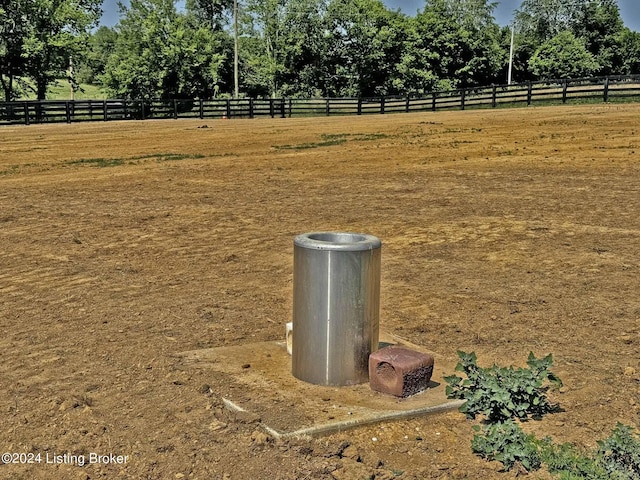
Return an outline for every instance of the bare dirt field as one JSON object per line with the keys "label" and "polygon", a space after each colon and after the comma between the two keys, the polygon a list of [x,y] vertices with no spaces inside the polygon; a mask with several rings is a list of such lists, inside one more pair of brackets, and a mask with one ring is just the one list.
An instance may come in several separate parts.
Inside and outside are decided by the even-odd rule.
{"label": "bare dirt field", "polygon": [[[473,455],[470,448],[474,423],[457,412],[380,424],[319,438],[277,441],[262,434],[257,416],[228,413],[220,400],[235,379],[207,368],[184,365],[180,352],[281,339],[292,312],[293,237],[300,233],[326,229],[376,234],[382,241],[381,328],[455,361],[457,350],[476,351],[480,364],[523,365],[529,352],[554,355],[554,370],[566,386],[552,395],[564,411],[524,424],[524,430],[591,449],[620,422],[638,427],[640,420],[640,105],[606,105],[485,111],[294,119],[144,121],[0,128],[0,451],[40,455],[40,463],[0,465],[0,479],[184,479],[510,478],[514,475]],[[80,467],[62,456],[122,455]],[[543,470],[528,478],[550,478]]]}

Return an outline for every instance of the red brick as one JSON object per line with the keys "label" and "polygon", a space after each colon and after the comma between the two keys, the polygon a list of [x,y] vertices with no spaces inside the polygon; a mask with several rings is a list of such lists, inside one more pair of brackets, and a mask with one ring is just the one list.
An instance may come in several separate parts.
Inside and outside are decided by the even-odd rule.
{"label": "red brick", "polygon": [[427,389],[433,372],[434,359],[431,355],[398,346],[389,346],[372,353],[369,358],[369,374],[370,386],[372,390],[404,398]]}

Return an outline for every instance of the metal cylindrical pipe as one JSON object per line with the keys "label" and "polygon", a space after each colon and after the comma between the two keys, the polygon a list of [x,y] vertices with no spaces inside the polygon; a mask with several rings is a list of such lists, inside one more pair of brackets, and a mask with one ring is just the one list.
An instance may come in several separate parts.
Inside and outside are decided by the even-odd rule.
{"label": "metal cylindrical pipe", "polygon": [[298,379],[318,385],[353,385],[368,381],[368,359],[370,354],[378,348],[379,326],[381,241],[372,235],[337,232],[315,232],[296,236],[294,243],[292,373]]}

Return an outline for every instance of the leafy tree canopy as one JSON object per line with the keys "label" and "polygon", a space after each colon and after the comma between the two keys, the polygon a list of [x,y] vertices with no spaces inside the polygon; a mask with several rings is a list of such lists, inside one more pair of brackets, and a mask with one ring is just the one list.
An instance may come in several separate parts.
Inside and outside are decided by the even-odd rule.
{"label": "leafy tree canopy", "polygon": [[576,37],[571,31],[566,30],[545,42],[539,47],[529,61],[530,70],[541,79],[553,79],[585,77],[594,73],[599,67],[593,56],[588,50],[584,40]]}
{"label": "leafy tree canopy", "polygon": [[[499,28],[493,15],[496,4],[494,0],[425,0],[424,8],[413,17],[389,9],[381,0],[239,0],[239,75],[241,95],[255,97],[416,95],[438,90],[505,83],[512,28]],[[177,10],[178,0],[131,0],[131,7],[121,8],[121,21],[116,27],[95,29],[102,0],[0,0],[0,82],[6,99],[18,98],[25,89],[31,89],[43,99],[48,85],[65,75],[84,83],[102,83],[113,95],[133,98],[208,97],[231,94],[234,41],[233,0],[184,0],[184,10]],[[640,73],[640,35],[623,26],[617,0],[524,0],[515,15],[515,47],[512,76],[517,81],[557,77]]]}
{"label": "leafy tree canopy", "polygon": [[117,28],[118,34],[113,53],[109,58],[102,78],[105,84],[118,96],[128,98],[191,98],[212,96],[221,79],[221,72],[225,58],[223,33],[217,33],[203,25],[197,26],[190,25],[188,16],[177,12],[173,0],[131,0],[130,8],[122,8],[123,16]]}
{"label": "leafy tree canopy", "polygon": [[102,0],[13,0],[3,2],[0,11],[0,77],[6,100],[12,98],[14,82],[20,75],[32,80],[38,99],[44,99],[48,85],[63,74],[73,58],[78,57],[85,51],[89,32],[97,23],[100,17]]}

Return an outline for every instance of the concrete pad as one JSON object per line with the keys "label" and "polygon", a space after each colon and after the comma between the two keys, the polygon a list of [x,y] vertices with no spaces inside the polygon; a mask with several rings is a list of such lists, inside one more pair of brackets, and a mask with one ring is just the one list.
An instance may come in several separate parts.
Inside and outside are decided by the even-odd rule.
{"label": "concrete pad", "polygon": [[435,357],[435,369],[428,389],[422,393],[402,399],[372,391],[368,383],[354,386],[334,387],[313,385],[297,379],[291,374],[291,357],[287,354],[285,342],[266,342],[191,351],[180,354],[186,366],[193,365],[199,368],[209,368],[228,375],[228,385],[216,385],[216,393],[220,392],[228,409],[239,411],[247,411],[258,416],[264,429],[276,438],[299,436],[314,436],[341,431],[367,424],[425,415],[457,408],[463,401],[446,399],[445,384],[441,377],[453,373],[456,360],[448,360],[421,347],[387,334],[381,334],[381,346],[398,345],[429,353]]}

